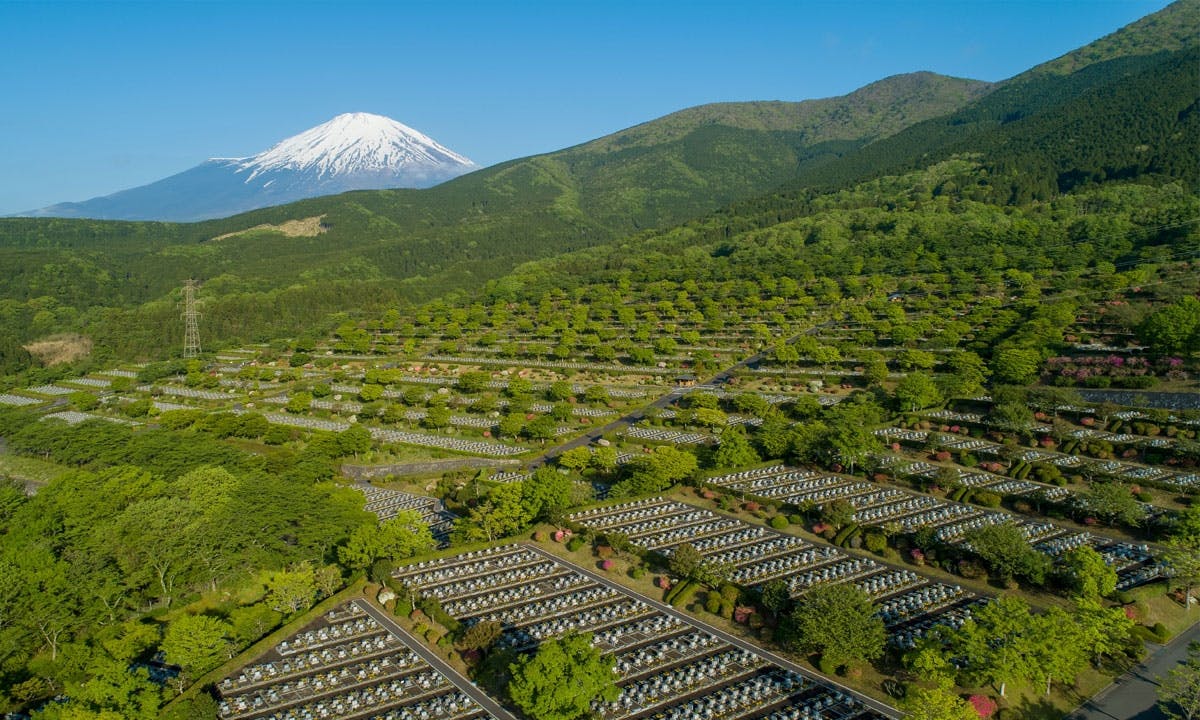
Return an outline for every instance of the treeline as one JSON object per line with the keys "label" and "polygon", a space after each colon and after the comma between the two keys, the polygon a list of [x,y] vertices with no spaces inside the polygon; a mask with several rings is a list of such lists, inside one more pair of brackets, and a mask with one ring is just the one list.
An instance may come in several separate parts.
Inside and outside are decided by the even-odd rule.
{"label": "treeline", "polygon": [[[428,528],[417,521],[393,528],[391,545],[375,537],[376,519],[362,510],[362,494],[332,483],[335,459],[370,447],[370,437],[361,427],[336,435],[316,433],[305,442],[263,448],[261,454],[244,452],[221,438],[258,438],[274,431],[260,416],[180,410],[161,414],[158,428],[133,428],[100,420],[72,426],[17,410],[0,412],[0,433],[12,451],[75,468],[27,498],[22,483],[0,480],[0,710],[36,707],[49,698],[63,695],[69,700],[46,704],[37,716],[45,719],[87,717],[157,718],[161,703],[198,677],[320,599],[340,589],[364,552],[403,557],[428,546]],[[184,671],[164,684],[148,677],[156,652]],[[180,718],[213,716],[210,700],[203,708],[187,705]],[[203,594],[203,607],[188,607]]]}
{"label": "treeline", "polygon": [[1039,74],[1010,81],[969,107],[941,118],[923,122],[837,161],[813,169],[796,180],[795,186],[842,188],[869,178],[911,171],[960,153],[978,153],[998,182],[975,189],[973,197],[999,203],[1021,203],[1052,198],[1082,184],[1148,176],[1182,179],[1194,188],[1200,177],[1194,158],[1200,150],[1200,120],[1196,113],[1200,83],[1200,51],[1190,50],[1118,58],[1095,63],[1067,76]]}

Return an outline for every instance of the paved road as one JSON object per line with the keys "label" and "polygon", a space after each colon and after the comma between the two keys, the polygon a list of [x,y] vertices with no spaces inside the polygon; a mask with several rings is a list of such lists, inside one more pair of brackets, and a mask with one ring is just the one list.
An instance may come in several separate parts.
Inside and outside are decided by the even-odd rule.
{"label": "paved road", "polygon": [[[845,686],[805,669],[785,658],[703,622],[670,606],[635,592],[611,580],[573,563],[569,563],[570,567],[592,579],[610,588],[635,597],[662,612],[675,617],[691,625],[696,626],[730,644],[762,656],[784,668],[800,674],[823,684],[834,687],[860,700],[873,710],[891,718],[898,718],[899,714],[897,710],[853,690]],[[557,562],[566,562],[561,558],[532,544],[522,544],[522,546]]]}
{"label": "paved road", "polygon": [[[647,410],[652,408],[665,409],[692,390],[704,387],[719,387],[729,382],[737,371],[761,361],[765,354],[761,352],[750,356],[735,364],[719,372],[695,388],[675,388],[651,402],[613,421],[602,427],[593,429],[587,433],[549,450],[529,462],[528,467],[533,469],[545,464],[565,451],[591,444],[605,435],[616,432],[645,418]],[[815,332],[830,323],[823,323],[787,339],[787,343],[792,343],[802,335]]]}
{"label": "paved road", "polygon": [[1157,678],[1164,675],[1185,658],[1189,642],[1200,641],[1200,623],[1195,623],[1166,646],[1150,645],[1154,649],[1146,661],[1122,675],[1111,685],[1089,700],[1069,716],[1067,720],[1166,720],[1166,716],[1157,706]]}
{"label": "paved road", "polygon": [[414,637],[398,624],[386,613],[365,599],[358,599],[355,603],[391,632],[398,637],[427,663],[442,674],[495,718],[499,720],[517,720],[514,716],[476,686],[424,645],[423,641]]}

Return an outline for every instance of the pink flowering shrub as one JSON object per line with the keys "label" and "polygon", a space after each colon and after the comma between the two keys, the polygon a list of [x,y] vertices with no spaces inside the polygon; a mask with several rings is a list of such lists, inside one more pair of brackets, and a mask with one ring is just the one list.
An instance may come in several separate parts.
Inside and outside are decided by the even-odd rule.
{"label": "pink flowering shrub", "polygon": [[989,718],[997,711],[998,707],[997,703],[990,697],[982,695],[972,695],[968,700],[978,715],[983,720]]}

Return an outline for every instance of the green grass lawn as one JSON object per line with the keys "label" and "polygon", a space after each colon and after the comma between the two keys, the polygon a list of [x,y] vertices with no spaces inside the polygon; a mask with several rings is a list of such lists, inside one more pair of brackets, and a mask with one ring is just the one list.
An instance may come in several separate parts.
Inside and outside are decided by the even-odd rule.
{"label": "green grass lawn", "polygon": [[42,485],[47,484],[68,472],[70,468],[54,463],[31,458],[7,454],[0,454],[0,476],[7,476],[27,482]]}

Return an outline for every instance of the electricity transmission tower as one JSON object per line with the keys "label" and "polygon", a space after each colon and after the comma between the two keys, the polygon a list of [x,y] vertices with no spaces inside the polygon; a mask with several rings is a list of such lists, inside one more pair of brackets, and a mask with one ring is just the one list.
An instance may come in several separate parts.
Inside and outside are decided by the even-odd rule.
{"label": "electricity transmission tower", "polygon": [[188,279],[184,287],[184,311],[182,316],[185,320],[184,357],[189,358],[197,357],[201,351],[198,327],[198,322],[200,315],[195,306],[195,291],[196,285],[194,280]]}

